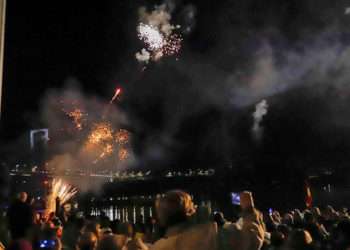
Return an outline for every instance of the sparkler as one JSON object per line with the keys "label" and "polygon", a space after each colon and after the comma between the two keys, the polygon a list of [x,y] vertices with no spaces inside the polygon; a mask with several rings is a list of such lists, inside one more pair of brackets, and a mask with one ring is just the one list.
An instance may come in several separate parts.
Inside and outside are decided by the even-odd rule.
{"label": "sparkler", "polygon": [[71,199],[78,191],[78,190],[62,180],[63,179],[53,179],[52,184],[52,199],[54,199],[54,200],[58,197],[60,201],[60,205],[64,204],[65,203]]}

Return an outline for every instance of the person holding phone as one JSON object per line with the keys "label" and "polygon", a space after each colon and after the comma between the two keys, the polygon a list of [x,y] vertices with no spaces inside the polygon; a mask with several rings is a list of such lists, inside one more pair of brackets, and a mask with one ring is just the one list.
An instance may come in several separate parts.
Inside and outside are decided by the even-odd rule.
{"label": "person holding phone", "polygon": [[240,197],[241,217],[238,221],[237,224],[240,230],[240,240],[236,242],[235,249],[246,250],[260,250],[262,247],[264,242],[266,229],[263,219],[263,216],[261,212],[255,208],[254,203],[253,196],[251,192],[245,191],[240,193]]}

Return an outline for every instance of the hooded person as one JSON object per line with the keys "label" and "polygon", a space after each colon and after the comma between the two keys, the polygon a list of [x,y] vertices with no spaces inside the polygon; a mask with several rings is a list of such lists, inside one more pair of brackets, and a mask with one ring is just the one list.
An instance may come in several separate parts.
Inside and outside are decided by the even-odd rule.
{"label": "hooded person", "polygon": [[164,227],[166,232],[164,237],[154,243],[153,245],[147,246],[139,239],[137,240],[135,249],[150,250],[191,250],[195,249],[208,250],[217,250],[217,245],[216,241],[217,233],[217,227],[215,223],[207,223],[195,225],[192,223],[193,217],[197,211],[191,197],[188,193],[178,190],[166,192],[164,197],[157,199],[156,204],[156,208],[158,219],[160,226]]}

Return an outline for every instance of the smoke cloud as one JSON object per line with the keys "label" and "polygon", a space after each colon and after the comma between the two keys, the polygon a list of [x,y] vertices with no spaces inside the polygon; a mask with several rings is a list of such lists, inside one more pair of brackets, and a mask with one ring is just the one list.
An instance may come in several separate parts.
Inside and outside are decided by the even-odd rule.
{"label": "smoke cloud", "polygon": [[261,123],[263,119],[263,117],[267,114],[268,110],[268,105],[266,101],[267,100],[263,100],[257,104],[256,107],[256,108],[252,116],[253,116],[254,122],[252,128],[252,132],[255,139],[260,139],[262,135],[263,131],[263,127],[261,127]]}

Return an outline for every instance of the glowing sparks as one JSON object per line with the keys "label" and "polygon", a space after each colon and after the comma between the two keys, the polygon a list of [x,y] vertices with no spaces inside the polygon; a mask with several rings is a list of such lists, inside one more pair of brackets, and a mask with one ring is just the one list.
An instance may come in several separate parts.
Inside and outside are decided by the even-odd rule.
{"label": "glowing sparks", "polygon": [[120,129],[116,134],[115,137],[115,141],[120,145],[124,145],[128,143],[129,141],[129,133],[128,131],[124,129]]}
{"label": "glowing sparks", "polygon": [[78,191],[78,190],[62,180],[63,179],[53,179],[52,184],[52,199],[56,199],[58,197],[61,205],[65,203],[71,199]]}
{"label": "glowing sparks", "polygon": [[98,123],[94,125],[93,129],[88,137],[88,142],[92,144],[97,144],[101,142],[108,141],[113,139],[113,131],[110,124],[109,123],[105,123],[101,122],[103,123]]}
{"label": "glowing sparks", "polygon": [[[107,159],[115,159],[116,156],[121,161],[123,161],[129,157],[128,146],[130,134],[126,129],[121,129],[115,130],[109,121],[102,121],[96,122],[89,126],[87,126],[88,124],[83,124],[88,121],[85,118],[86,114],[72,103],[73,108],[67,109],[68,111],[62,109],[63,112],[72,119],[77,130],[82,130],[85,125],[84,131],[90,128],[87,134],[82,134],[84,137],[84,142],[80,150],[80,153],[85,156],[88,161],[97,164],[97,163]],[[53,185],[53,191],[55,197],[62,196],[64,200],[68,199],[64,197],[70,198],[70,189],[62,183],[62,180],[54,180]],[[122,89],[117,87],[114,95],[110,102],[112,103],[122,93]],[[53,208],[51,204],[49,208]]]}
{"label": "glowing sparks", "polygon": [[179,53],[180,49],[181,49],[181,45],[182,41],[183,40],[181,36],[176,34],[171,34],[167,39],[165,45],[162,50],[164,54],[170,56]]}
{"label": "glowing sparks", "polygon": [[81,130],[83,126],[82,124],[82,120],[84,115],[82,111],[80,109],[76,108],[72,111],[67,113],[67,115],[73,119],[75,126],[78,130]]}
{"label": "glowing sparks", "polygon": [[113,145],[111,144],[106,144],[103,148],[103,150],[99,157],[101,159],[107,156],[112,154],[114,150],[113,147]]}
{"label": "glowing sparks", "polygon": [[179,53],[181,46],[182,40],[183,40],[181,36],[177,34],[164,35],[156,28],[150,25],[146,25],[142,23],[139,26],[139,38],[146,43],[146,48],[142,49],[141,52],[136,53],[136,58],[141,62],[147,63],[150,58],[155,61],[161,59],[164,55],[169,56]]}
{"label": "glowing sparks", "polygon": [[161,49],[165,44],[165,40],[164,37],[160,31],[156,27],[142,23],[140,23],[138,27],[138,35],[139,39],[143,41],[146,45],[148,50],[153,51]]}
{"label": "glowing sparks", "polygon": [[118,157],[120,161],[124,161],[129,157],[129,153],[127,149],[125,148],[120,148],[118,152]]}
{"label": "glowing sparks", "polygon": [[88,150],[91,152],[98,152],[94,161],[92,162],[95,164],[101,160],[105,158],[110,156],[115,153],[117,154],[120,161],[123,161],[128,158],[129,152],[125,146],[129,143],[130,132],[124,129],[119,129],[115,134],[110,124],[105,122],[100,123],[95,124],[88,137],[86,146],[86,150]]}
{"label": "glowing sparks", "polygon": [[122,90],[121,88],[116,88],[114,95],[111,100],[110,103],[114,103],[112,102],[121,94]]}
{"label": "glowing sparks", "polygon": [[149,60],[156,61],[160,60],[164,56],[171,56],[180,52],[182,40],[182,37],[178,34],[173,31],[181,27],[177,25],[175,26],[170,23],[171,18],[171,14],[167,10],[166,5],[162,5],[157,7],[153,11],[149,12],[145,8],[141,8],[139,12],[140,16],[140,22],[137,27],[138,38],[145,43],[145,47],[135,54],[136,59],[140,62],[147,64]]}
{"label": "glowing sparks", "polygon": [[[76,102],[73,102],[72,105],[74,107],[67,110],[63,108],[62,109],[62,110],[68,117],[72,119],[76,129],[78,130],[82,130],[87,114],[82,111],[81,109],[76,107]],[[63,101],[60,102],[63,104]]]}

